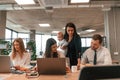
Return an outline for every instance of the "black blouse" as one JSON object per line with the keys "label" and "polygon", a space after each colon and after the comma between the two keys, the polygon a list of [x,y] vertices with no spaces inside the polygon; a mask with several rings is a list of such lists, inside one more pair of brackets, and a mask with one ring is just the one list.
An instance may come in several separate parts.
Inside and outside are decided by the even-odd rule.
{"label": "black blouse", "polygon": [[79,35],[75,36],[74,36],[70,42],[68,44],[68,48],[66,57],[69,57],[70,61],[70,66],[75,65],[77,65],[78,61],[77,60],[79,57],[80,59],[82,54],[81,53],[81,39]]}

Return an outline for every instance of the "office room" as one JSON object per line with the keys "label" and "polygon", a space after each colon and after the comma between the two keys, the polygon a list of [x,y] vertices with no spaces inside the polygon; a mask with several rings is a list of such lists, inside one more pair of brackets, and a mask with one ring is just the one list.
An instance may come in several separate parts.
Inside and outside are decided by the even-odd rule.
{"label": "office room", "polygon": [[[84,79],[88,80],[88,78],[80,78],[82,72],[82,74],[84,73],[84,69],[87,70],[86,68],[94,68],[93,63],[92,65],[86,64],[88,65],[82,65],[82,58],[86,56],[85,54],[84,56],[85,51],[90,48],[95,48],[92,45],[94,40],[93,36],[98,33],[102,38],[102,43],[100,43],[100,46],[105,47],[103,48],[107,49],[110,54],[111,58],[111,65],[108,64],[107,67],[114,68],[112,67],[116,67],[117,71],[119,72],[120,52],[120,47],[119,43],[120,39],[119,37],[120,13],[120,0],[23,0],[0,0],[0,55],[0,80],[30,80],[28,79],[35,80],[50,80],[50,79],[54,80],[58,79],[65,80],[80,80]],[[43,75],[39,74],[36,70],[40,69],[37,64],[39,61],[36,60],[43,58],[47,56],[51,57],[46,54],[45,54],[48,47],[45,46],[49,45],[53,46],[51,44],[47,44],[47,42],[56,44],[55,46],[57,46],[59,42],[58,37],[58,33],[62,31],[64,39],[68,42],[66,54],[64,56],[59,54],[58,55],[57,57],[65,58],[64,61],[67,62],[65,67],[66,73],[61,75]],[[71,55],[73,49],[76,49],[76,45],[77,45],[81,48],[80,49],[76,55],[75,64],[73,58],[71,58],[72,53]],[[70,49],[71,46],[70,41],[76,37],[73,37],[78,35],[80,39],[80,43],[76,42],[78,41],[73,41],[74,43],[75,48]],[[20,55],[20,58],[16,58],[16,55],[15,53],[17,49],[16,46],[18,45],[17,40],[21,48],[20,54],[17,57]],[[65,35],[69,36],[69,30],[73,29],[76,35],[72,35],[74,36],[72,37],[66,37]],[[21,68],[18,64],[22,65],[23,61],[26,65],[24,65],[26,66]],[[23,53],[27,53],[25,57],[21,50],[25,52]],[[69,26],[67,28],[67,25],[71,25],[69,24],[74,25],[73,27]],[[24,60],[18,60],[24,57],[26,58],[24,59]],[[120,77],[119,75],[117,76],[113,76],[113,78],[118,77]],[[15,57],[18,61],[14,61]],[[98,69],[101,65],[97,65]],[[31,74],[30,76],[26,76],[27,74]],[[21,3],[17,2],[19,1],[23,1]],[[27,1],[29,2],[31,1],[31,3],[27,3]],[[28,61],[28,62],[25,62],[25,59]],[[104,68],[106,65],[102,65]],[[5,65],[8,64],[7,68]],[[2,63],[5,64],[1,66]],[[13,68],[14,65],[18,65],[14,67]],[[74,2],[74,1],[78,1],[78,2]],[[50,42],[50,40],[52,41],[54,42]],[[53,62],[50,64],[54,64]],[[25,3],[23,2],[26,1]],[[4,59],[7,58],[6,60]],[[93,62],[93,57],[92,60]],[[96,69],[96,64],[95,67]],[[108,75],[109,76],[112,74]]]}

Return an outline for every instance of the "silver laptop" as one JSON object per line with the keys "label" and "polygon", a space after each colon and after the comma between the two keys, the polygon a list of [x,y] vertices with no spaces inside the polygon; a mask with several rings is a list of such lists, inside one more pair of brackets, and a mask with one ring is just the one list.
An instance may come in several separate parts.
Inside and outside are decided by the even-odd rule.
{"label": "silver laptop", "polygon": [[58,75],[65,75],[66,73],[66,59],[64,58],[37,58],[37,59],[38,73],[41,74],[48,74],[51,75],[49,74],[53,75],[51,74]]}
{"label": "silver laptop", "polygon": [[10,56],[4,55],[0,55],[0,73],[7,73],[11,72],[10,67],[11,67]]}

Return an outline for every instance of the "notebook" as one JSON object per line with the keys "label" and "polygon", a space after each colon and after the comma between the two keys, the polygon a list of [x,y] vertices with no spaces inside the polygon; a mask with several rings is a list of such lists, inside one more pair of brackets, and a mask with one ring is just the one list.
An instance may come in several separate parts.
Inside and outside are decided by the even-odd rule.
{"label": "notebook", "polygon": [[10,67],[11,67],[10,56],[4,55],[0,55],[0,73],[7,73],[11,72]]}
{"label": "notebook", "polygon": [[43,74],[56,75],[65,75],[66,73],[66,59],[64,58],[37,58],[37,64],[38,72],[39,74]]}

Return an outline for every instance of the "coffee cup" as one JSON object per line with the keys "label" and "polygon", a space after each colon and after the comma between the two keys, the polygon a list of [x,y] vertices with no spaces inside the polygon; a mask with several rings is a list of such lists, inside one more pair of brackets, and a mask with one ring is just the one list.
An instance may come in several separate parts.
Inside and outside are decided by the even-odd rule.
{"label": "coffee cup", "polygon": [[71,67],[71,71],[73,72],[77,72],[77,67],[78,66],[74,65],[72,66]]}

